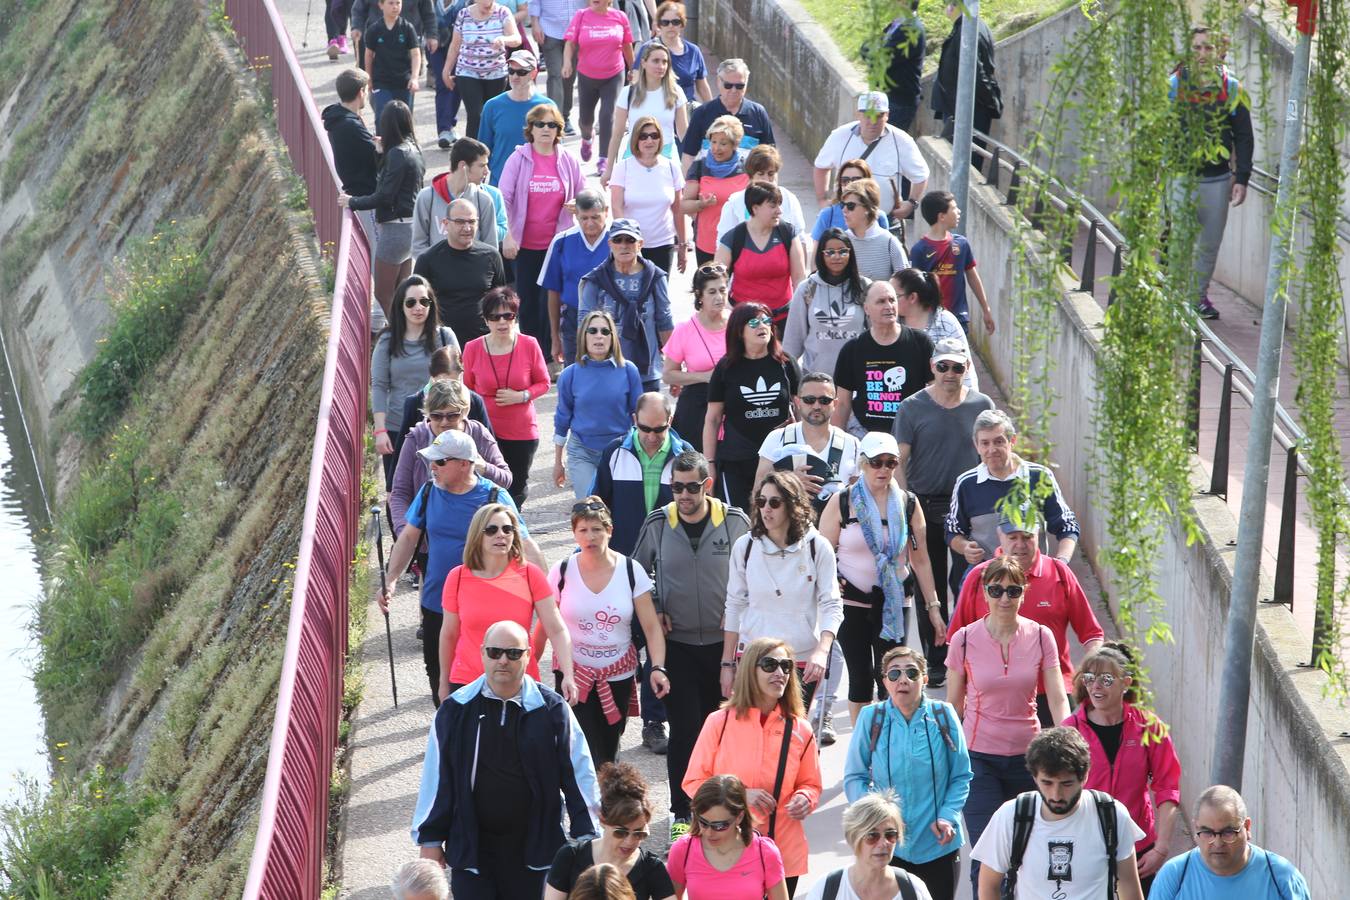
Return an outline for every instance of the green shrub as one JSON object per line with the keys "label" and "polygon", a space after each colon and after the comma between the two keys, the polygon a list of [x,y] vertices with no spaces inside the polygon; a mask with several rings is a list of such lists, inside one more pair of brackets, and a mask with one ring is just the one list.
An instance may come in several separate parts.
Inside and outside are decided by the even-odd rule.
{"label": "green shrub", "polygon": [[165,231],[134,244],[122,265],[122,283],[109,300],[114,319],[106,337],[100,340],[98,350],[80,375],[81,412],[78,425],[86,437],[96,438],[104,434],[127,407],[140,380],[174,347],[184,318],[201,300],[209,280],[200,251],[191,241],[174,231]]}
{"label": "green shrub", "polygon": [[0,886],[6,897],[72,900],[92,900],[106,896],[118,877],[120,852],[144,820],[162,803],[158,797],[142,795],[99,767],[77,782],[58,782],[45,792],[36,780],[24,781],[22,798],[0,809],[0,876],[6,883]]}

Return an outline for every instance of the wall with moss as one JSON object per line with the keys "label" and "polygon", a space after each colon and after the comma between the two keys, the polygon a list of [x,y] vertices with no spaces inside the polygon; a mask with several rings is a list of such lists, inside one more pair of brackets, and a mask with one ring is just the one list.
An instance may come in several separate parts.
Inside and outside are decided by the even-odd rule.
{"label": "wall with moss", "polygon": [[[237,897],[247,868],[265,766],[326,341],[327,303],[310,222],[285,201],[294,183],[283,169],[267,109],[257,102],[250,77],[208,8],[165,0],[0,0],[0,318],[49,481],[58,484],[57,520],[46,542],[48,594],[39,613],[44,658],[37,679],[60,777],[73,776],[97,762],[124,773],[136,791],[161,798],[121,854],[115,897]],[[125,412],[99,428],[79,380],[136,288],[121,262],[157,234],[199,269],[166,352],[126,395]]]}

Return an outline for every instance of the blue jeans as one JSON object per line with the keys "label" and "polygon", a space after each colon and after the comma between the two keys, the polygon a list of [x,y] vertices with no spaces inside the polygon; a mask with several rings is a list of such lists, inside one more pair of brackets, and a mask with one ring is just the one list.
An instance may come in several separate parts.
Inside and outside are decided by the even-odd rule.
{"label": "blue jeans", "polygon": [[401,90],[383,89],[374,89],[371,94],[375,120],[377,129],[381,113],[385,105],[392,100],[399,100],[405,103],[411,111],[413,107],[413,93],[405,89]]}
{"label": "blue jeans", "polygon": [[572,364],[576,360],[577,347],[578,309],[563,302],[560,306],[559,329],[562,344],[563,362],[564,366]]}
{"label": "blue jeans", "polygon": [[439,46],[437,51],[428,55],[429,71],[435,76],[435,99],[436,129],[438,133],[453,130],[457,122],[460,100],[458,93],[446,86],[442,77],[448,48]]}
{"label": "blue jeans", "polygon": [[568,436],[565,452],[568,472],[571,480],[575,499],[580,500],[590,495],[595,482],[596,473],[604,451],[595,451],[586,447],[572,435]]}
{"label": "blue jeans", "polygon": [[[993,815],[1002,804],[1025,791],[1036,789],[1035,783],[1026,768],[1024,755],[1003,756],[970,751],[970,759],[973,775],[964,814],[969,835],[969,846],[973,847],[978,841]],[[972,892],[978,897],[979,863],[972,858],[971,863]]]}

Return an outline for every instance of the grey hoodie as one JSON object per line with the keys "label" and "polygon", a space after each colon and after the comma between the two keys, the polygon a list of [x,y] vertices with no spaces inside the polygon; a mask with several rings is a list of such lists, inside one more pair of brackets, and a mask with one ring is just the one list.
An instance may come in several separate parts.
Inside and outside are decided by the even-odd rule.
{"label": "grey hoodie", "polygon": [[[866,327],[862,303],[863,296],[852,297],[847,284],[836,286],[829,285],[814,272],[799,284],[791,300],[783,341],[784,350],[794,358],[800,358],[802,372],[822,372],[833,375],[838,354],[845,343],[861,334]],[[862,286],[864,294],[871,282],[863,277]]]}

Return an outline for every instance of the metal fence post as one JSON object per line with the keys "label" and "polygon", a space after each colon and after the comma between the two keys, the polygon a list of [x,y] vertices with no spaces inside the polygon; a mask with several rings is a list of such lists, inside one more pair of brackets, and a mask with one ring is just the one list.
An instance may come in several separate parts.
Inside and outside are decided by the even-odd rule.
{"label": "metal fence post", "polygon": [[1115,280],[1121,273],[1123,262],[1122,258],[1123,250],[1123,245],[1117,244],[1114,255],[1111,275],[1112,277],[1112,285],[1108,297],[1107,305],[1110,306],[1115,302],[1116,293],[1115,286]]}
{"label": "metal fence post", "polygon": [[997,191],[1001,173],[1001,146],[994,145],[990,165],[990,170],[986,178],[986,183]]}
{"label": "metal fence post", "polygon": [[1016,206],[1019,191],[1021,183],[1021,179],[1018,161],[1014,159],[1012,165],[1012,169],[1010,183],[1007,195],[1007,205],[1012,206]]}
{"label": "metal fence post", "polygon": [[1219,417],[1215,443],[1214,460],[1210,488],[1208,493],[1228,499],[1229,450],[1231,426],[1232,388],[1234,369],[1233,364],[1229,363],[1225,367],[1222,385]]}
{"label": "metal fence post", "polygon": [[1286,452],[1286,470],[1283,488],[1281,520],[1278,542],[1274,585],[1271,603],[1286,604],[1292,613],[1294,606],[1294,571],[1297,492],[1297,480],[1299,473],[1299,462],[1296,447],[1291,445]]}
{"label": "metal fence post", "polygon": [[1094,218],[1089,227],[1087,238],[1080,282],[1080,291],[1090,294],[1094,292],[1095,284],[1096,254],[1096,247],[1100,226],[1099,221]]}

